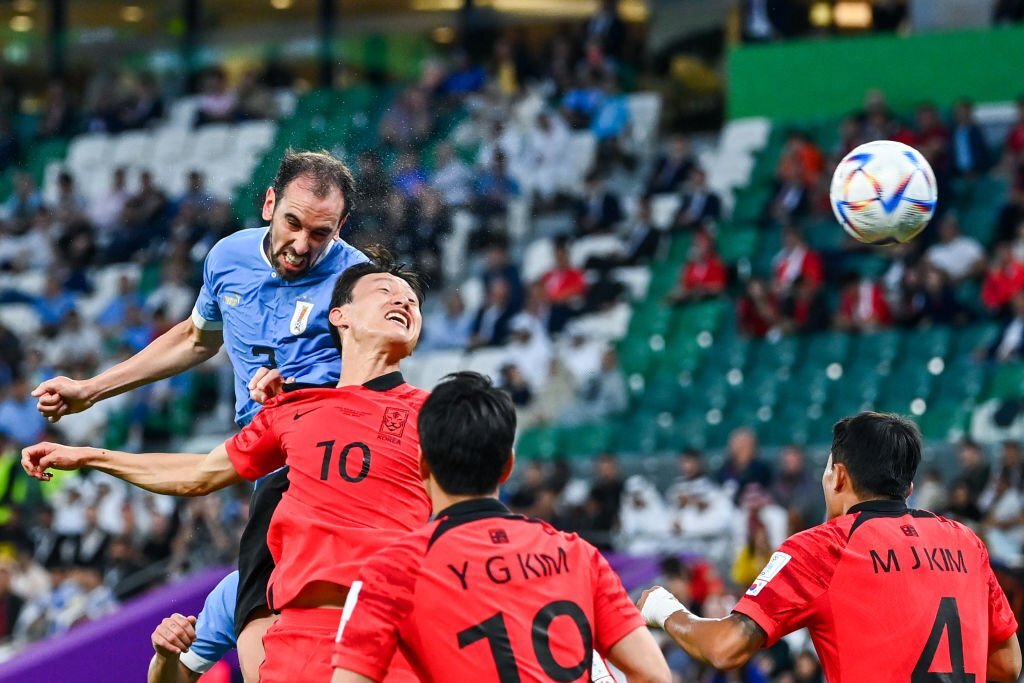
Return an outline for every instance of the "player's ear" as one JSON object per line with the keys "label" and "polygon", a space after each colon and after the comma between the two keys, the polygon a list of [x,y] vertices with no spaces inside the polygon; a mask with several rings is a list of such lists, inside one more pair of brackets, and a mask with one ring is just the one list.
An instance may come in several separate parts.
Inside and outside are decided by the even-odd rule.
{"label": "player's ear", "polygon": [[329,322],[333,327],[341,329],[347,328],[348,324],[343,307],[334,307],[329,312]]}
{"label": "player's ear", "polygon": [[421,447],[419,450],[419,459],[418,463],[421,480],[426,481],[430,479],[431,473],[429,466],[424,456]]}
{"label": "player's ear", "polygon": [[505,484],[511,475],[515,465],[515,455],[514,450],[510,454],[510,456],[504,468],[499,480],[499,484]]}
{"label": "player's ear", "polygon": [[262,209],[262,219],[269,221],[272,219],[276,201],[276,195],[272,186],[266,190],[265,200]]}
{"label": "player's ear", "polygon": [[834,472],[833,489],[837,494],[852,488],[852,482],[845,464],[841,463],[833,463],[832,467]]}

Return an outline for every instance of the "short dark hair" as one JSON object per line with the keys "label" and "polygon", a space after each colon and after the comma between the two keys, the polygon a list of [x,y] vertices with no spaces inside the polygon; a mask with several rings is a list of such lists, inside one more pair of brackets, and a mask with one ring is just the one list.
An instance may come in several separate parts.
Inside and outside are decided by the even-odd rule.
{"label": "short dark hair", "polygon": [[[421,306],[425,297],[423,279],[419,273],[409,268],[403,263],[398,263],[387,249],[379,245],[370,245],[362,250],[369,260],[347,268],[336,280],[330,302],[330,310],[351,302],[354,288],[360,279],[368,275],[382,273],[392,275],[401,279],[411,286]],[[336,348],[341,352],[341,340],[339,332],[332,324],[328,326]]]}
{"label": "short dark hair", "polygon": [[913,422],[895,414],[871,412],[863,412],[840,420],[833,426],[832,455],[833,463],[843,463],[849,472],[855,492],[862,496],[872,495],[894,499],[906,499],[921,459],[922,440],[919,429]]}
{"label": "short dark hair", "polygon": [[418,419],[420,446],[425,460],[438,484],[447,493],[453,495],[483,496],[492,493],[498,486],[512,455],[516,429],[516,413],[511,399],[507,393],[495,387],[489,379],[475,372],[457,372],[446,377],[438,384],[422,406]]}
{"label": "short dark hair", "polygon": [[325,150],[317,151],[297,151],[287,149],[280,163],[272,185],[276,197],[282,197],[288,184],[301,176],[313,180],[313,194],[320,198],[327,196],[333,188],[339,190],[344,198],[344,208],[341,216],[342,220],[350,213],[355,202],[355,181],[352,173],[346,164]]}

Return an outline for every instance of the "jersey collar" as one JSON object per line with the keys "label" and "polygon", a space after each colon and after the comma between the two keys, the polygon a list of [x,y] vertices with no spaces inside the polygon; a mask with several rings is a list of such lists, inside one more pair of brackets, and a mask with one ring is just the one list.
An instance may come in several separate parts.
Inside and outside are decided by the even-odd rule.
{"label": "jersey collar", "polygon": [[376,377],[363,384],[363,387],[373,391],[384,392],[391,390],[405,383],[404,377],[400,371],[396,371]]}
{"label": "jersey collar", "polygon": [[856,504],[849,509],[847,514],[851,514],[859,512],[869,512],[886,514],[903,513],[907,513],[908,509],[905,500],[891,500],[879,499],[866,501]]}
{"label": "jersey collar", "polygon": [[499,500],[494,498],[475,498],[454,504],[437,513],[436,518],[470,516],[490,516],[486,513],[501,514],[509,514],[510,510]]}

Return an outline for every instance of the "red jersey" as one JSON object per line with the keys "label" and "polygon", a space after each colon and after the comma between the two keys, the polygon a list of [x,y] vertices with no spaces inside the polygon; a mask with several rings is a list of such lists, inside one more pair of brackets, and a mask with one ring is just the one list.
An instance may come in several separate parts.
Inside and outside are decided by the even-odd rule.
{"label": "red jersey", "polygon": [[1017,622],[990,566],[987,552],[979,537],[962,525],[927,512],[908,509],[902,501],[868,501],[852,507],[850,513],[791,537],[777,551],[734,610],[753,619],[767,634],[767,647],[785,634],[803,627],[809,628],[827,680],[838,683],[851,681],[896,682],[941,680],[985,681],[990,647],[1003,643],[1017,631]]}
{"label": "red jersey", "polygon": [[405,384],[398,372],[379,377],[361,386],[300,390],[279,395],[267,403],[248,426],[227,442],[227,453],[239,474],[252,481],[288,464],[289,485],[268,526],[267,542],[276,565],[268,586],[268,601],[273,610],[288,606],[310,583],[320,581],[350,587],[363,563],[377,551],[428,521],[431,507],[420,476],[417,417],[428,392]]}
{"label": "red jersey", "polygon": [[381,681],[397,646],[424,682],[471,681],[482,683],[561,681],[565,683],[590,681],[594,650],[603,655],[627,634],[645,625],[618,578],[597,550],[576,535],[559,532],[544,522],[512,514],[496,499],[474,499],[451,506],[429,525],[410,534],[369,561],[360,574],[361,590],[350,592],[351,617],[340,632],[332,665]]}

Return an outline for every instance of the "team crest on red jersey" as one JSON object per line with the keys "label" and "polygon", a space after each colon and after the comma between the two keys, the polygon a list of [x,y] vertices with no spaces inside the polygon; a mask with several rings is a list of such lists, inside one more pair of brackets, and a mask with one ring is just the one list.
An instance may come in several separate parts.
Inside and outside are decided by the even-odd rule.
{"label": "team crest on red jersey", "polygon": [[392,408],[386,408],[383,417],[379,432],[379,437],[397,443],[403,435],[408,419],[410,411],[408,409]]}

